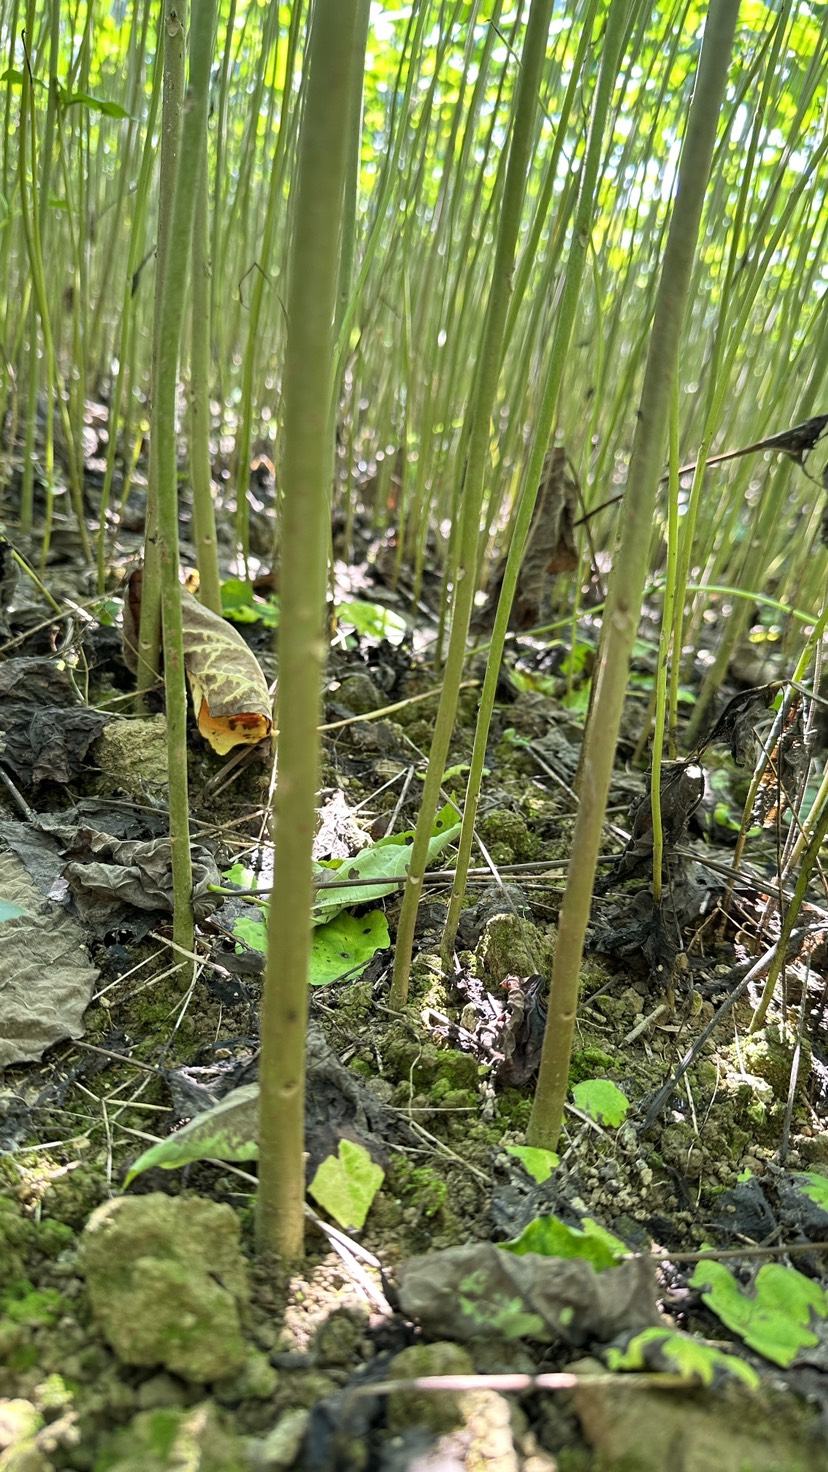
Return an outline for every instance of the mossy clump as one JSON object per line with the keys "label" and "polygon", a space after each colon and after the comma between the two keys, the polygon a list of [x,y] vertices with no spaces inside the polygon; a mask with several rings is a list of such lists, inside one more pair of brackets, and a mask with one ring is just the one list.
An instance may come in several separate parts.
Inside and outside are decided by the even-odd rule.
{"label": "mossy clump", "polygon": [[[777,1100],[786,1099],[789,1091],[794,1054],[799,1042],[795,1028],[784,1029],[776,1025],[770,1025],[762,1030],[744,1039],[741,1046],[744,1070],[768,1082]],[[811,1051],[807,1041],[804,1037],[801,1041],[801,1051],[796,1083],[797,1098],[806,1092],[812,1065]]]}
{"label": "mossy clump", "polygon": [[523,816],[519,813],[505,809],[495,809],[480,820],[479,827],[493,860],[500,864],[531,861],[538,853],[539,841],[536,835],[529,829]]}
{"label": "mossy clump", "polygon": [[80,1165],[74,1170],[50,1180],[44,1201],[48,1208],[53,1233],[57,1228],[69,1228],[79,1230],[83,1227],[92,1211],[107,1195],[107,1185],[99,1170],[91,1163]]}
{"label": "mossy clump", "polygon": [[448,1190],[447,1182],[429,1167],[413,1167],[406,1161],[402,1161],[395,1175],[395,1188],[406,1201],[416,1207],[418,1215],[428,1218],[432,1218],[443,1212],[447,1202]]}
{"label": "mossy clump", "polygon": [[431,1091],[431,1098],[444,1110],[475,1110],[479,1103],[477,1092],[470,1089],[454,1089],[447,1078],[441,1077],[434,1085]]}
{"label": "mossy clump", "polygon": [[66,1309],[66,1301],[57,1289],[46,1287],[38,1290],[27,1278],[18,1278],[6,1283],[0,1295],[0,1314],[9,1321],[31,1328],[52,1326]]}
{"label": "mossy clump", "polygon": [[472,1056],[455,1050],[439,1048],[431,1042],[419,1043],[398,1037],[386,1045],[386,1057],[391,1070],[397,1079],[405,1083],[412,1083],[415,1087],[434,1089],[440,1081],[444,1081],[446,1089],[476,1089],[478,1078],[478,1063]]}
{"label": "mossy clump", "polygon": [[[465,1420],[461,1392],[434,1392],[400,1391],[389,1395],[387,1403],[387,1422],[390,1430],[398,1434],[410,1427],[424,1428],[436,1436],[463,1425]],[[474,1367],[467,1351],[449,1341],[411,1346],[395,1356],[389,1367],[389,1378],[405,1380],[436,1376],[473,1375]]]}
{"label": "mossy clump", "polygon": [[522,1133],[528,1125],[532,1106],[532,1098],[516,1089],[506,1089],[498,1099],[498,1108],[500,1117],[503,1122],[501,1133],[506,1130],[517,1133]]}
{"label": "mossy clump", "polygon": [[35,1230],[33,1223],[26,1218],[18,1205],[14,1200],[0,1196],[0,1283],[6,1284],[23,1276],[27,1253],[34,1244]]}
{"label": "mossy clump", "polygon": [[37,1250],[48,1258],[52,1259],[56,1258],[73,1244],[75,1237],[75,1233],[71,1227],[64,1222],[48,1218],[37,1223],[35,1227],[35,1238]]}
{"label": "mossy clump", "polygon": [[598,1074],[607,1076],[611,1070],[617,1067],[618,1060],[598,1046],[588,1046],[573,1051],[570,1069],[570,1086],[594,1077]]}
{"label": "mossy clump", "polygon": [[478,949],[478,959],[482,975],[490,984],[499,985],[507,975],[526,977],[537,974],[550,975],[554,948],[554,940],[531,921],[512,912],[493,915],[486,923]]}

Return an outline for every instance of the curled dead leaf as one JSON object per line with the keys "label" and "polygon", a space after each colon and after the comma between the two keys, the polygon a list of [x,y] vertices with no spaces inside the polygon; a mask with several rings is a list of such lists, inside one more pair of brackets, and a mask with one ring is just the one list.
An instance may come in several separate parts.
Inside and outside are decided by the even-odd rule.
{"label": "curled dead leaf", "polygon": [[[200,733],[219,754],[224,755],[237,746],[257,744],[269,736],[272,728],[272,706],[267,684],[259,663],[238,631],[228,622],[199,603],[189,592],[182,590],[182,612],[184,661]],[[124,647],[127,663],[134,669],[140,613],[141,571],[132,574],[124,615]]]}

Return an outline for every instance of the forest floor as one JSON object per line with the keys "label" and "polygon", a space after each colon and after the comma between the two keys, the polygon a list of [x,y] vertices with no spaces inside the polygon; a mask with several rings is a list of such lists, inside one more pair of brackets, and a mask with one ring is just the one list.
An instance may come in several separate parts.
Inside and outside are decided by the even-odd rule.
{"label": "forest floor", "polygon": [[[828,1468],[828,1189],[825,900],[809,899],[798,946],[763,1029],[747,1032],[766,974],[760,961],[779,933],[774,819],[756,823],[737,882],[729,870],[750,768],[734,764],[755,709],[734,671],[728,713],[696,764],[675,769],[664,904],[653,911],[640,748],[653,676],[652,626],[645,622],[633,671],[586,954],[566,1128],[555,1168],[523,1149],[545,1018],[545,999],[577,797],[574,789],[596,626],[587,608],[579,626],[581,665],[574,671],[562,632],[516,637],[504,666],[478,826],[481,840],[451,967],[440,956],[450,879],[432,878],[420,910],[410,1004],[400,1013],[389,1007],[390,949],[379,948],[360,973],[311,988],[308,1078],[308,1177],[346,1141],[364,1146],[385,1174],[360,1232],[340,1233],[309,1217],[306,1266],[292,1277],[253,1258],[254,1165],[209,1159],[124,1177],[142,1151],[233,1090],[255,1084],[263,958],[249,927],[262,921],[250,898],[203,892],[195,983],[183,993],[176,976],[161,850],[166,821],[164,707],[136,718],[117,625],[119,580],[135,565],[142,520],[137,506],[112,558],[114,598],[98,605],[72,529],[58,519],[44,582],[63,612],[54,616],[30,582],[3,577],[0,786],[0,1061],[0,1469],[159,1472],[169,1469],[312,1469],[316,1472],[591,1472],[747,1472]],[[337,562],[338,613],[327,672],[318,860],[345,860],[414,824],[435,707],[436,576],[426,579],[416,612],[386,576],[392,550],[359,528],[350,555]],[[205,875],[267,874],[264,838],[273,760],[269,745],[227,769],[193,727],[190,741],[192,837]],[[462,802],[486,649],[471,649],[444,790]],[[262,591],[238,624],[272,681],[272,607]],[[431,1376],[477,1376],[439,1389],[399,1384]],[[394,887],[382,903],[392,939],[400,903]],[[494,1248],[528,1232],[517,1255]],[[271,536],[265,486],[260,535]]]}

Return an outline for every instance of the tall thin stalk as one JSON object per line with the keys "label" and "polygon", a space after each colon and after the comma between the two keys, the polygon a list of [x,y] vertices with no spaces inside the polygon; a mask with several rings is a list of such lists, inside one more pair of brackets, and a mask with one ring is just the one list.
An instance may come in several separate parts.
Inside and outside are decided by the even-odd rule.
{"label": "tall thin stalk", "polygon": [[462,517],[452,611],[452,624],[441,695],[398,928],[391,996],[393,1005],[402,1006],[407,999],[417,910],[422,891],[429,843],[451,739],[475,591],[485,467],[492,411],[501,364],[502,342],[512,285],[512,276],[551,11],[551,0],[531,0],[515,104],[514,119],[491,284],[479,360],[476,396],[469,417],[468,454],[463,476]]}
{"label": "tall thin stalk", "polygon": [[193,497],[193,516],[199,578],[199,598],[203,604],[217,614],[221,614],[221,589],[214,504],[212,493],[210,443],[210,325],[211,275],[209,253],[209,219],[207,163],[207,134],[205,129],[201,141],[201,157],[198,163],[199,175],[193,231],[192,264],[190,384],[190,467]]}
{"label": "tall thin stalk", "polygon": [[[154,410],[161,370],[161,325],[172,213],[181,135],[181,120],[186,64],[186,0],[166,0],[160,23],[163,28],[163,91],[156,254],[156,285],[153,322],[151,384]],[[150,436],[141,610],[137,657],[137,686],[139,693],[149,689],[157,682],[160,669],[162,626],[161,603],[161,557],[158,501],[159,461],[158,430]]]}
{"label": "tall thin stalk", "polygon": [[[517,512],[492,635],[476,725],[453,888],[443,937],[444,955],[448,958],[453,950],[466,885],[485,764],[487,744],[511,608],[535,504],[542,465],[552,431],[572,336],[591,233],[604,131],[628,20],[628,6],[617,0],[611,10],[603,42],[600,79],[596,93],[569,256],[530,459]],[[588,11],[584,21],[591,34],[596,7]],[[580,56],[586,57],[589,35],[579,49]]]}
{"label": "tall thin stalk", "polygon": [[655,501],[664,452],[671,392],[694,257],[740,0],[712,0],[707,20],[663,264],[627,482],[621,544],[615,560],[604,614],[593,705],[586,733],[579,804],[560,918],[541,1068],[526,1137],[532,1145],[555,1148],[561,1131],[579,994],[579,975],[605,810],[648,562]]}
{"label": "tall thin stalk", "polygon": [[278,640],[280,692],[279,768],[275,798],[275,870],[269,920],[269,947],[261,1022],[262,1052],[256,1237],[260,1248],[297,1260],[303,1253],[305,1044],[312,893],[312,850],[319,765],[319,714],[324,653],[326,559],[334,449],[330,411],[334,348],[334,319],[340,259],[338,220],[348,168],[348,148],[356,146],[355,132],[348,127],[358,75],[352,52],[358,44],[359,0],[316,0],[306,61],[308,83],[300,136],[288,301],[288,334],[284,384],[284,472],[282,611]]}
{"label": "tall thin stalk", "polygon": [[186,737],[187,699],[183,651],[178,522],[177,421],[178,364],[197,188],[207,120],[216,0],[198,0],[194,7],[189,49],[189,74],[181,141],[180,164],[176,174],[160,309],[158,374],[155,389],[153,435],[158,449],[158,532],[160,547],[161,600],[167,721],[169,815],[174,899],[174,940],[184,951],[193,952],[192,876],[190,851]]}

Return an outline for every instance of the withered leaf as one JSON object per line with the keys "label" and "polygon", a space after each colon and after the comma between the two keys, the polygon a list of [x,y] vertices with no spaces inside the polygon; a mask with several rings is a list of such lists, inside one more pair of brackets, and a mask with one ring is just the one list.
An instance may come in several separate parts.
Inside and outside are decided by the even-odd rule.
{"label": "withered leaf", "polygon": [[[518,632],[530,629],[540,622],[544,596],[551,587],[553,577],[559,573],[574,570],[578,563],[574,534],[574,516],[577,499],[577,485],[568,471],[566,449],[556,445],[545,456],[532,522],[528,534],[508,627]],[[474,633],[491,633],[506,568],[507,556],[503,555],[492,576],[486,603],[475,616],[471,626]]]}
{"label": "withered leaf", "polygon": [[76,703],[76,696],[65,670],[55,661],[43,658],[19,658],[0,663],[0,760],[26,786],[35,786],[46,781],[66,783],[78,776],[84,765],[88,750],[111,717]]}
{"label": "withered leaf", "polygon": [[[218,753],[223,755],[237,746],[256,744],[268,737],[272,728],[272,706],[267,684],[258,661],[238,631],[228,622],[199,603],[191,593],[182,590],[181,598],[185,671],[188,678],[200,733]],[[124,657],[131,670],[136,672],[142,574],[139,570],[131,575],[124,613]]]}
{"label": "withered leaf", "polygon": [[221,755],[242,744],[257,744],[269,735],[272,727],[270,695],[261,667],[239,632],[229,623],[202,605],[186,591],[182,596],[182,612],[185,667],[190,684],[200,732]]}
{"label": "withered leaf", "polygon": [[[169,838],[147,841],[121,840],[89,828],[79,827],[73,831],[60,835],[64,844],[64,856],[70,860],[63,871],[82,917],[95,921],[127,904],[139,910],[173,912],[171,844]],[[198,920],[220,905],[220,899],[208,886],[218,884],[219,876],[213,857],[205,850],[195,844],[192,848],[193,887],[193,909]]]}

